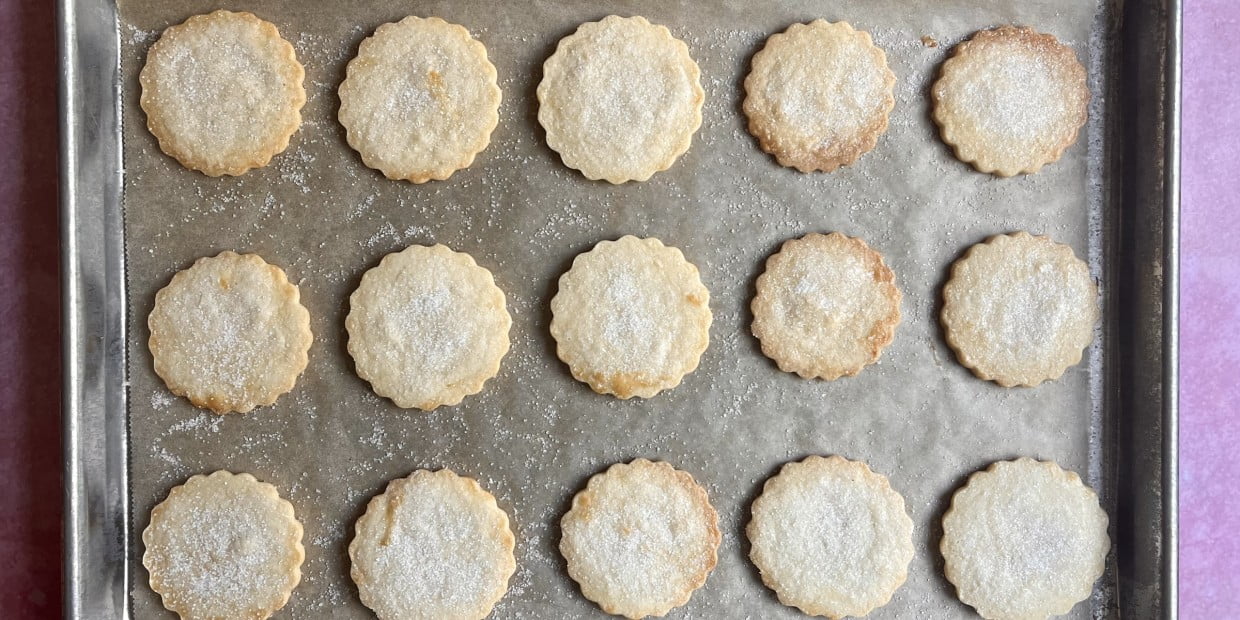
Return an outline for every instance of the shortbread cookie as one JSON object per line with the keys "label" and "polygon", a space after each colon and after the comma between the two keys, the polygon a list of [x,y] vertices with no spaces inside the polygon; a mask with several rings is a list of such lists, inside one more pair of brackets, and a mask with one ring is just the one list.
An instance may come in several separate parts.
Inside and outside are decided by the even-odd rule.
{"label": "shortbread cookie", "polygon": [[874,44],[868,33],[856,30],[846,22],[831,23],[820,19],[807,24],[794,24],[784,32],[770,36],[761,52],[754,55],[751,70],[744,83],[747,94],[743,106],[749,130],[758,140],[762,149],[775,156],[779,163],[803,172],[832,170],[852,163],[875,146],[879,137],[888,128],[888,116],[894,106],[894,75],[888,66],[884,52]]}
{"label": "shortbread cookie", "polygon": [[565,165],[578,170],[591,180],[603,179],[614,184],[647,180],[655,173],[669,168],[689,147],[693,135],[700,126],[704,97],[698,66],[690,56],[686,45],[662,26],[650,24],[644,17],[623,18],[613,15],[598,22],[588,22],[560,41],[554,54],[544,63],[543,76],[537,90],[539,105],[538,119],[546,132],[549,146],[560,154]]}
{"label": "shortbread cookie", "polygon": [[763,353],[778,363],[780,369],[807,378],[815,377],[829,380],[858,374],[864,366],[876,362],[883,348],[892,342],[900,317],[901,293],[894,283],[894,276],[880,255],[859,239],[836,233],[825,235],[813,233],[784,243],[779,252],[768,259],[765,272],[756,280],[756,294],[751,305],[754,316],[752,331],[761,342]]}
{"label": "shortbread cookie", "polygon": [[152,510],[149,524],[141,536],[145,547],[142,563],[149,572],[151,588],[162,597],[164,606],[186,620],[213,620],[225,618],[265,619],[285,605],[301,577],[300,567],[304,559],[303,530],[289,502],[282,500],[274,486],[257,481],[252,475],[218,471],[207,476],[195,475],[182,485],[172,489],[166,499]]}
{"label": "shortbread cookie", "polygon": [[507,514],[498,507],[494,497],[473,480],[446,469],[437,471],[418,470],[409,476],[389,483],[384,493],[373,498],[355,527],[355,537],[349,547],[352,580],[356,583],[362,602],[382,620],[478,620],[486,617],[507,591],[509,579],[515,571],[514,540]]}
{"label": "shortbread cookie", "polygon": [[284,151],[301,121],[300,111],[307,98],[303,87],[304,69],[296,58],[293,46],[281,37],[275,26],[250,14],[219,10],[190,18],[183,23],[167,29],[151,47],[139,78],[141,89],[140,105],[146,114],[148,127],[158,140],[162,150],[185,166],[211,176],[238,175],[252,168],[265,166],[274,155]]}
{"label": "shortbread cookie", "polygon": [[971,369],[977,376],[1005,386],[1034,386],[1062,375],[1066,369],[1080,362],[1083,350],[1091,343],[1099,314],[1098,290],[1085,263],[1076,257],[1069,246],[1056,243],[1045,237],[1021,232],[995,236],[973,247],[951,267],[951,278],[944,287],[941,319],[947,341],[963,365]]}
{"label": "shortbread cookie", "polygon": [[357,56],[349,63],[339,93],[341,103],[338,118],[346,130],[348,143],[360,154],[365,165],[379,170],[390,179],[401,179],[417,183],[446,179],[456,171],[470,166],[476,155],[489,144],[491,134],[497,125],[501,96],[495,67],[488,61],[486,48],[464,28],[435,17],[423,18],[410,16],[398,22],[381,25],[372,36],[362,42]]}
{"label": "shortbread cookie", "polygon": [[957,491],[943,520],[943,536],[940,547],[945,561],[946,578],[955,585],[961,601],[974,607],[982,617],[994,620],[1038,620],[1067,613],[1075,604],[1089,597],[1095,583],[1103,573],[1110,546],[1107,517],[1094,492],[1084,485],[1076,474],[1062,469],[1054,463],[1022,458],[1013,461],[997,462],[984,471],[972,474],[966,485]]}
{"label": "shortbread cookie", "polygon": [[626,236],[616,241],[603,241],[574,260],[572,268],[559,279],[559,290],[551,302],[552,318],[550,330],[557,344],[557,353],[578,380],[587,383],[594,391],[625,399],[635,396],[646,398],[679,384],[684,376],[695,369],[708,344],[712,316],[709,306],[709,292],[700,280],[697,268],[686,260],[678,249],[665,246],[657,239]]}
{"label": "shortbread cookie", "polygon": [[913,523],[905,511],[904,498],[890,487],[887,478],[870,470],[867,465],[835,456],[827,457],[811,456],[800,462],[789,463],[765,483],[761,496],[752,505],[752,518],[746,530],[751,545],[750,558],[759,569],[765,584],[776,592],[781,602],[809,614],[837,619],[847,616],[860,617],[887,603],[906,579],[908,566],[913,556]]}
{"label": "shortbread cookie", "polygon": [[704,490],[688,474],[665,463],[638,459],[628,464],[617,464],[590,479],[586,488],[574,497],[571,510],[562,518],[560,550],[567,562],[568,574],[579,584],[585,597],[597,603],[605,612],[634,619],[663,615],[688,601],[693,591],[702,586],[716,563],[721,536],[717,526],[718,517]]}
{"label": "shortbread cookie", "polygon": [[506,310],[505,297],[487,269],[477,265],[471,255],[455,252],[443,245],[427,246],[414,245],[400,252],[386,255],[379,265],[365,273],[357,290],[350,296],[350,311],[345,322],[349,337],[347,347],[360,377],[368,381],[377,394],[391,399],[398,407],[432,410],[441,405],[457,405],[465,396],[477,393],[499,370],[500,362],[509,349],[510,316]]}
{"label": "shortbread cookie", "polygon": [[268,405],[293,388],[297,378],[306,367],[312,339],[308,311],[300,304],[298,287],[289,282],[284,272],[253,254],[240,255],[228,250],[214,257],[200,258],[189,268],[176,274],[168,285],[156,294],[154,308],[148,318],[149,343],[155,370],[174,394],[187,397],[194,405],[210,409],[216,413],[249,412],[257,406]]}
{"label": "shortbread cookie", "polygon": [[1072,50],[1051,35],[1039,33],[1029,28],[1007,26],[975,33],[971,39],[958,45],[942,67],[940,76],[932,88],[933,116],[941,131],[942,139],[953,148],[958,158],[981,171],[1005,177],[1036,172],[1046,164],[1056,161],[1075,140],[1086,119],[1089,97],[1086,71]]}

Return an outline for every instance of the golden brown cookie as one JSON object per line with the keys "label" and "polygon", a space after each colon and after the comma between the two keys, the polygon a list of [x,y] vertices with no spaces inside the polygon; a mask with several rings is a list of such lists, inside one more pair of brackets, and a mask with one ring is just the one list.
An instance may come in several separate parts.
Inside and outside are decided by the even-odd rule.
{"label": "golden brown cookie", "polygon": [[763,353],[778,363],[780,369],[807,378],[815,377],[829,380],[857,374],[865,366],[877,361],[883,348],[892,342],[900,314],[901,293],[894,283],[894,275],[880,255],[861,240],[836,233],[827,235],[812,233],[800,238],[786,241],[778,253],[768,259],[765,272],[756,280],[756,294],[751,304],[754,317],[752,331],[761,343]]}
{"label": "golden brown cookie", "polygon": [[515,539],[506,513],[497,506],[495,499],[472,478],[462,477],[447,469],[437,471],[419,470],[407,477],[389,482],[385,492],[373,498],[355,527],[355,537],[349,547],[352,580],[356,583],[362,602],[382,620],[481,620],[507,592],[509,580],[516,568],[514,553]]}
{"label": "golden brown cookie", "polygon": [[219,10],[189,18],[184,23],[168,28],[150,49],[139,77],[141,88],[140,105],[146,114],[148,127],[158,140],[162,150],[188,168],[198,170],[210,176],[239,175],[252,168],[265,166],[274,155],[284,151],[301,121],[300,111],[307,98],[303,86],[304,70],[296,58],[293,46],[281,37],[275,26],[248,13]]}
{"label": "golden brown cookie", "polygon": [[953,496],[951,506],[943,519],[943,537],[940,545],[947,579],[955,585],[961,601],[974,607],[981,616],[992,620],[1038,620],[1067,613],[1075,604],[1089,597],[1097,580],[1102,576],[1109,551],[1108,520],[1094,492],[1083,484],[1077,474],[1062,469],[1054,463],[1022,458],[992,464],[988,469],[975,473]]}
{"label": "golden brown cookie", "polygon": [[644,17],[623,18],[612,14],[600,21],[582,24],[575,32],[560,41],[554,54],[544,63],[542,80],[538,87],[539,121],[546,132],[548,145],[560,154],[565,165],[581,171],[587,178],[618,184],[633,180],[645,181],[655,173],[669,168],[689,147],[693,135],[700,126],[704,91],[700,84],[700,71],[684,44],[662,26],[650,24]]}
{"label": "golden brown cookie", "polygon": [[552,318],[550,330],[557,343],[557,353],[578,380],[587,383],[597,392],[625,399],[635,396],[647,398],[679,384],[684,376],[695,369],[708,344],[712,317],[709,305],[709,292],[700,280],[697,268],[686,260],[678,249],[665,246],[657,239],[626,236],[616,241],[603,241],[575,259],[570,270],[560,277],[558,291],[551,301]]}
{"label": "golden brown cookie", "polygon": [[798,608],[807,614],[839,619],[848,616],[862,617],[888,602],[907,577],[907,570],[914,553],[912,539],[913,525],[900,494],[892,489],[886,477],[871,471],[867,465],[837,456],[826,457],[812,456],[800,462],[789,463],[765,483],[762,493],[752,506],[752,518],[745,531],[751,543],[750,558],[759,569],[764,583],[777,593],[781,603]]}
{"label": "golden brown cookie", "polygon": [[470,166],[476,155],[488,146],[491,134],[497,125],[501,97],[496,70],[487,57],[487,49],[464,28],[435,17],[423,18],[410,16],[396,23],[384,24],[361,43],[357,57],[350,62],[339,90],[340,101],[339,120],[346,129],[349,145],[359,152],[366,166],[380,170],[390,179],[402,179],[417,183],[446,179],[456,171]]}
{"label": "golden brown cookie", "polygon": [[1086,264],[1075,256],[1070,246],[1053,242],[1048,237],[1020,232],[995,236],[973,247],[951,267],[951,278],[943,288],[944,304],[941,316],[947,342],[956,353],[960,362],[982,379],[992,380],[1005,387],[1034,386],[1062,375],[1066,369],[1080,362],[1084,348],[1090,344],[1099,315],[1098,290]]}
{"label": "golden brown cookie", "polygon": [[273,404],[279,396],[291,390],[308,362],[308,352],[313,339],[307,310],[300,304],[298,288],[289,282],[284,272],[253,254],[240,255],[227,250],[214,257],[199,258],[190,268],[177,273],[168,285],[156,294],[154,307],[148,318],[149,340],[155,371],[175,394],[187,397],[193,404],[219,413],[248,412],[256,407]]}
{"label": "golden brown cookie", "polygon": [[867,32],[855,30],[848,22],[831,23],[820,19],[807,24],[794,24],[782,33],[772,35],[753,59],[751,70],[745,81],[746,98],[742,107],[749,120],[748,129],[758,140],[763,150],[774,155],[780,164],[805,172],[833,170],[852,163],[874,147],[880,135],[887,130],[889,114],[893,108],[895,76],[888,67],[884,51],[875,45]]}
{"label": "golden brown cookie", "polygon": [[470,255],[453,251],[444,245],[426,246],[415,245],[384,257],[378,266],[365,273],[358,288],[350,297],[350,310],[345,322],[349,337],[347,346],[359,376],[369,382],[377,394],[391,399],[399,407],[432,410],[442,405],[456,405],[466,396],[480,392],[485,382],[496,374],[510,345],[508,334],[511,323],[504,296],[488,270],[476,264]]}
{"label": "golden brown cookie", "polygon": [[571,510],[562,517],[560,550],[567,562],[569,575],[579,584],[585,597],[599,604],[605,612],[634,619],[664,615],[672,609],[687,603],[693,591],[702,586],[716,563],[721,536],[717,526],[718,517],[705,492],[689,474],[664,463],[639,459],[627,464],[617,464],[590,479],[586,488],[574,497]]}
{"label": "golden brown cookie", "polygon": [[1025,27],[1005,26],[975,33],[971,39],[956,46],[950,58],[943,64],[939,78],[932,87],[933,116],[941,131],[942,139],[953,148],[958,158],[981,171],[1005,177],[1036,172],[1046,164],[1056,161],[1075,140],[1086,119],[1089,97],[1086,71],[1071,48],[1062,44],[1053,36]]}
{"label": "golden brown cookie", "polygon": [[292,504],[280,498],[275,486],[260,482],[250,475],[218,471],[207,476],[194,475],[186,483],[171,490],[167,498],[152,510],[148,527],[143,532],[143,564],[149,572],[151,589],[161,595],[164,606],[186,620],[215,620],[223,618],[262,620],[285,605],[301,577],[300,567],[304,559],[303,528],[294,515]]}

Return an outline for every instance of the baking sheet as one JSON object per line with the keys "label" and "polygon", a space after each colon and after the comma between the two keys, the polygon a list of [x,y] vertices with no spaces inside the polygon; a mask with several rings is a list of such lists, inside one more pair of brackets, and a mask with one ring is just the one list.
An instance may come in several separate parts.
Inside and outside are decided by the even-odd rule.
{"label": "baking sheet", "polygon": [[[136,617],[170,617],[147,585],[139,541],[151,507],[188,476],[217,469],[247,471],[278,486],[305,525],[303,580],[280,617],[368,617],[346,573],[352,523],[386,482],[418,468],[448,467],[479,479],[513,518],[519,567],[494,618],[599,616],[565,573],[558,551],[558,519],[587,478],[612,463],[642,457],[665,459],[693,474],[706,488],[720,516],[723,538],[717,570],[675,617],[798,617],[761,585],[743,536],[750,501],[781,464],[811,454],[838,454],[867,462],[904,495],[915,526],[915,553],[908,580],[876,617],[972,617],[941,574],[938,521],[951,494],[969,473],[995,460],[1025,455],[1056,461],[1083,474],[1115,515],[1110,483],[1111,425],[1101,407],[1107,376],[1100,342],[1058,381],[1033,389],[1004,389],[977,379],[956,363],[937,326],[938,294],[949,265],[964,249],[992,234],[1020,230],[1049,234],[1088,260],[1107,297],[1107,239],[1104,71],[1110,27],[1108,3],[1047,1],[979,4],[963,0],[810,2],[529,2],[511,5],[479,2],[323,3],[121,1],[125,186],[124,209],[130,326],[129,348],[132,610]],[[587,181],[545,146],[533,95],[545,58],[578,24],[612,14],[642,14],[686,41],[703,74],[706,102],[693,146],[670,170],[622,187]],[[137,76],[147,49],[163,28],[216,8],[252,11],[277,25],[305,64],[308,100],[299,133],[271,165],[236,178],[211,179],[183,168],[159,151],[138,106]],[[383,255],[414,243],[442,243],[471,254],[492,272],[509,299],[513,346],[495,380],[460,405],[427,413],[397,409],[356,376],[344,345],[348,294]],[[487,46],[504,92],[500,126],[473,166],[444,181],[419,186],[385,180],[347,147],[335,116],[344,66],[376,26],[411,14],[436,15],[465,26]],[[217,417],[171,395],[151,369],[145,322],[155,294],[179,268],[225,249],[259,253],[299,283],[316,338],[307,369],[292,392],[270,407],[241,416]],[[620,401],[592,393],[555,358],[547,307],[557,279],[577,253],[624,234],[653,236],[682,249],[712,293],[711,346],[681,386],[649,400]],[[1029,24],[1072,45],[1091,72],[1091,118],[1081,138],[1059,162],[1030,177],[997,180],[955,160],[929,121],[926,92],[949,48],[976,30],[1004,23]],[[898,82],[890,129],[856,165],[828,174],[805,175],[775,165],[744,129],[741,85],[751,57],[769,34],[817,17],[853,22],[885,49]],[[904,320],[878,365],[836,382],[807,381],[775,369],[749,333],[748,302],[764,261],[786,238],[835,230],[862,237],[884,255],[904,293]],[[1115,616],[1113,567],[1072,617]]]}

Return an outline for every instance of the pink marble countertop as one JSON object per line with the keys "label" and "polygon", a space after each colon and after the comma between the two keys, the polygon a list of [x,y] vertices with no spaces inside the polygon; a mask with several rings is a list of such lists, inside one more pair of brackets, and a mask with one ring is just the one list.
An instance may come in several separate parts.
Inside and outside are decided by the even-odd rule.
{"label": "pink marble countertop", "polygon": [[[0,452],[0,611],[7,618],[56,617],[60,611],[60,472],[58,286],[56,60],[53,1],[0,0],[0,85],[0,292]],[[1183,618],[1230,618],[1240,608],[1240,499],[1240,460],[1233,457],[1240,443],[1240,380],[1232,376],[1240,365],[1240,175],[1240,0],[1186,0],[1184,71],[1181,356],[1180,610]]]}

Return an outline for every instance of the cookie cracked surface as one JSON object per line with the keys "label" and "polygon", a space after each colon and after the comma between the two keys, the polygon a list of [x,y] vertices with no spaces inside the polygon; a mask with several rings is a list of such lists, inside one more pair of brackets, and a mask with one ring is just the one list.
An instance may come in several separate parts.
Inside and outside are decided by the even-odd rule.
{"label": "cookie cracked surface", "polygon": [[307,310],[301,305],[298,287],[290,283],[283,271],[253,254],[240,255],[227,250],[214,257],[199,258],[190,268],[177,273],[168,285],[156,294],[154,307],[148,318],[149,340],[155,371],[174,394],[187,397],[194,405],[210,409],[216,413],[248,412],[258,406],[273,404],[279,396],[291,390],[308,362],[308,352],[313,339]]}
{"label": "cookie cracked surface", "polygon": [[483,44],[471,37],[467,29],[437,18],[410,17],[378,27],[373,35],[362,42],[357,56],[348,64],[345,80],[338,89],[341,103],[338,118],[346,129],[348,143],[360,154],[366,166],[380,170],[386,177],[418,183],[447,179],[456,171],[470,166],[478,153],[485,149],[497,124],[502,93],[497,84],[497,73]]}
{"label": "cookie cracked surface", "polygon": [[583,595],[598,604],[606,612],[634,619],[664,615],[672,609],[687,603],[694,590],[702,586],[715,565],[721,537],[716,513],[703,490],[688,473],[673,468],[669,463],[637,459],[627,464],[619,463],[592,477],[585,488],[574,497],[570,511],[561,520],[560,552],[567,561],[569,575],[580,585]]}
{"label": "cookie cracked surface", "polygon": [[516,568],[514,553],[515,541],[506,512],[499,508],[494,497],[473,480],[445,469],[437,471],[419,470],[407,477],[391,481],[383,493],[371,499],[363,516],[356,521],[354,538],[348,547],[352,578],[357,586],[362,602],[382,620],[479,620],[486,617],[507,591],[509,581]]}
{"label": "cookie cracked surface", "polygon": [[657,239],[626,236],[618,240],[599,242],[593,249],[577,256],[570,270],[559,278],[559,289],[551,302],[552,318],[550,330],[557,344],[557,353],[578,380],[587,383],[595,391],[625,399],[635,396],[647,398],[679,384],[684,376],[695,369],[708,344],[712,316],[709,306],[710,293],[700,280],[697,268],[686,260],[678,249],[665,246]]}
{"label": "cookie cracked surface", "polygon": [[743,106],[750,133],[757,138],[763,150],[775,156],[780,164],[803,172],[828,171],[853,163],[876,145],[878,139],[887,129],[889,115],[894,106],[894,75],[887,65],[885,53],[873,43],[869,33],[856,30],[846,22],[831,23],[820,19],[807,24],[794,24],[782,33],[772,35],[752,60],[752,67],[744,83],[746,94]]}
{"label": "cookie cracked surface", "polygon": [[1070,246],[1053,242],[1049,237],[1020,232],[993,237],[970,248],[966,254],[952,265],[950,279],[944,287],[941,320],[947,342],[962,364],[983,379],[991,380],[1005,387],[1032,386],[1060,377],[1066,369],[1080,362],[1084,350],[1094,338],[1094,326],[1099,317],[1098,289],[1085,262],[1075,256]]}
{"label": "cookie cracked surface", "polygon": [[167,28],[150,49],[138,79],[141,87],[140,105],[147,116],[147,126],[158,140],[161,149],[186,167],[212,176],[239,175],[250,169],[267,165],[273,156],[285,150],[301,121],[300,111],[307,98],[303,87],[304,71],[291,44],[282,38],[274,25],[246,12],[217,11],[192,17],[181,24]]}
{"label": "cookie cracked surface", "polygon": [[704,92],[700,82],[700,71],[683,42],[673,37],[666,27],[652,24],[642,17],[625,18],[613,15],[599,21],[582,24],[575,33],[562,39],[543,67],[543,77],[537,89],[539,123],[545,128],[548,145],[559,153],[565,165],[580,171],[589,179],[619,184],[629,181],[645,181],[655,173],[669,168],[689,147],[693,135],[700,126]]}
{"label": "cookie cracked surface", "polygon": [[171,490],[166,498],[152,510],[148,527],[141,533],[145,551],[141,560],[149,572],[151,588],[162,597],[164,606],[186,620],[217,620],[223,618],[262,620],[284,606],[300,580],[304,551],[301,541],[303,528],[294,515],[292,504],[280,498],[275,486],[257,481],[252,475],[218,471],[208,475],[197,475]]}
{"label": "cookie cracked surface", "polygon": [[499,371],[501,359],[508,353],[511,318],[507,311],[504,293],[496,286],[490,271],[478,265],[469,254],[455,252],[443,245],[427,246],[416,245],[384,257],[378,266],[366,272],[350,299],[350,310],[345,322],[348,335],[347,347],[359,376],[370,383],[376,394],[389,398],[399,407],[432,410],[441,405],[457,405],[465,396],[477,393]]}
{"label": "cookie cracked surface", "polygon": [[1006,177],[1037,172],[1045,165],[1059,159],[1064,151],[1075,142],[1086,119],[1090,94],[1087,83],[1087,73],[1071,48],[1061,43],[1053,36],[1025,27],[1005,26],[975,33],[971,39],[958,45],[943,65],[938,79],[932,87],[933,117],[939,127],[943,141],[952,147],[960,160],[971,164],[980,171]]}
{"label": "cookie cracked surface", "polygon": [[992,464],[988,469],[973,474],[953,496],[950,508],[943,518],[943,537],[940,544],[947,579],[956,586],[959,600],[974,607],[982,617],[994,620],[1038,620],[1067,613],[1075,604],[1089,597],[1097,580],[1102,576],[1110,546],[1107,517],[1094,493],[1074,474],[1053,463],[1022,458]]}

